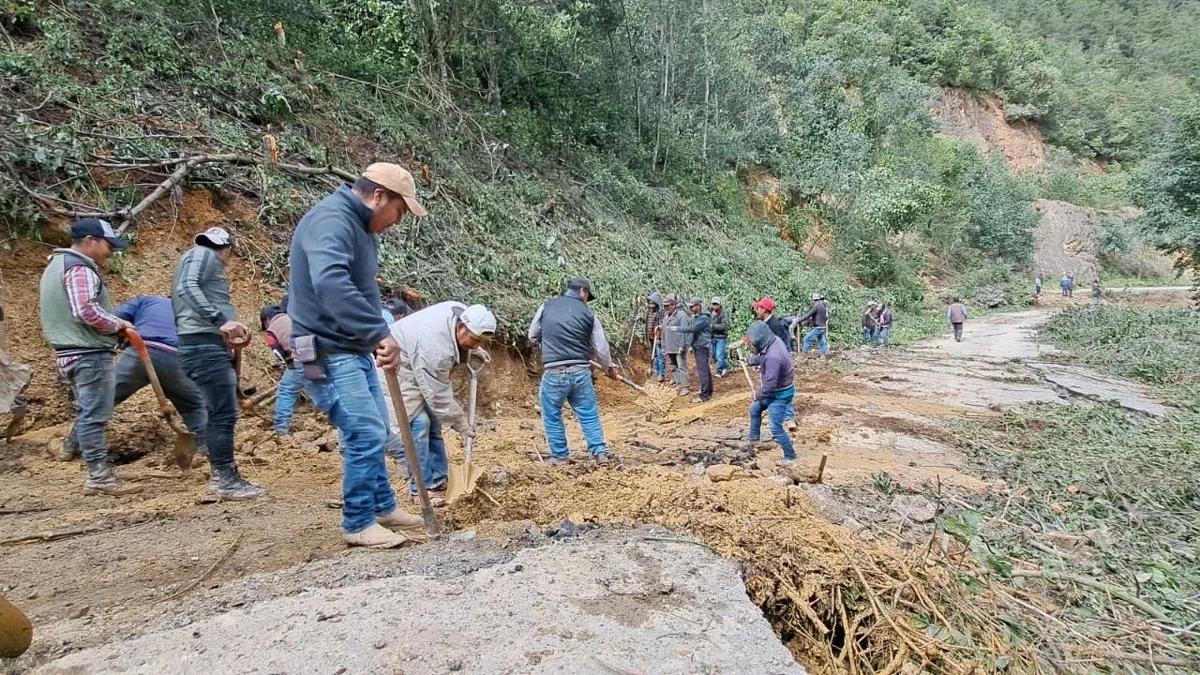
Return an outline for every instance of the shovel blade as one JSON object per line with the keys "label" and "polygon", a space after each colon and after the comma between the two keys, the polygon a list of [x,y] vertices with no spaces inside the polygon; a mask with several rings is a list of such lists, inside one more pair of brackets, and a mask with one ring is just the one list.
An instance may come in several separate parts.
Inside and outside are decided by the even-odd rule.
{"label": "shovel blade", "polygon": [[183,471],[191,470],[195,451],[194,437],[189,433],[177,433],[172,455],[172,459],[178,468]]}
{"label": "shovel blade", "polygon": [[475,465],[453,465],[449,467],[447,479],[446,500],[448,504],[456,501],[474,492],[483,472],[482,467]]}

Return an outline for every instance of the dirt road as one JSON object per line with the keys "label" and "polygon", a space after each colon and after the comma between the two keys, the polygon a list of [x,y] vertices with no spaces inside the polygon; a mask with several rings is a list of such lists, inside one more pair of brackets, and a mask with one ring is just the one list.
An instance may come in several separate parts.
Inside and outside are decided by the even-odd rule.
{"label": "dirt road", "polygon": [[[910,349],[845,351],[830,362],[799,360],[797,448],[802,461],[785,472],[774,465],[778,450],[748,458],[738,447],[745,435],[748,389],[740,376],[719,380],[715,400],[697,405],[656,384],[643,396],[603,379],[600,386],[605,432],[624,464],[603,470],[584,460],[564,470],[547,467],[534,396],[536,384],[517,361],[497,360],[485,376],[487,419],[475,455],[488,471],[483,486],[495,502],[480,497],[457,504],[441,514],[449,532],[474,532],[445,552],[499,579],[496,563],[479,562],[480,550],[510,561],[526,536],[562,522],[661,526],[697,536],[723,556],[743,561],[750,600],[762,607],[800,663],[816,668],[833,656],[828,641],[807,637],[840,622],[842,595],[831,590],[858,584],[842,545],[854,546],[859,559],[884,554],[873,544],[845,536],[861,526],[839,504],[838,489],[881,479],[914,488],[933,483],[980,491],[997,487],[971,474],[955,444],[955,420],[996,418],[1007,407],[1040,400],[1084,404],[1106,398],[1153,415],[1163,410],[1141,387],[1052,362],[1053,354],[1034,343],[1034,327],[1048,315],[1043,309],[971,320],[962,343],[941,336]],[[110,653],[138,671],[152,672],[175,652],[150,647],[159,640],[198,641],[205,649],[249,617],[266,621],[294,638],[272,636],[285,651],[323,635],[345,635],[350,624],[383,620],[393,609],[403,630],[459,631],[436,617],[465,599],[433,582],[424,587],[404,574],[419,565],[419,555],[346,553],[337,534],[338,511],[325,505],[339,495],[340,468],[335,441],[315,414],[302,416],[300,433],[288,440],[273,438],[268,421],[250,416],[239,425],[239,451],[250,478],[268,486],[272,498],[258,503],[212,503],[203,498],[204,475],[177,476],[161,469],[168,433],[136,410],[109,431],[113,448],[146,448],[121,470],[142,480],[146,493],[113,499],[80,497],[81,468],[50,459],[65,425],[43,428],[6,448],[0,471],[4,536],[12,540],[41,535],[48,541],[12,541],[0,548],[0,577],[5,595],[28,612],[36,627],[34,648],[8,669],[17,673],[75,651],[94,649],[64,662],[103,672]],[[698,633],[720,644],[731,637],[692,606],[749,606],[741,586],[726,594],[735,576],[715,571],[717,582],[694,587],[671,575],[666,582],[683,592],[690,629],[665,621],[653,624],[665,634]],[[277,601],[281,589],[313,597],[302,610],[346,615],[347,626],[297,624]],[[639,586],[631,591],[578,593],[575,614],[555,615],[555,625],[573,622],[595,597],[634,598],[633,613],[650,614],[656,594]],[[471,672],[524,672],[543,635],[510,647],[512,660]],[[559,554],[530,553],[542,575],[572,588],[570,563]],[[417,656],[392,647],[394,634],[360,670]],[[465,577],[461,583],[480,592],[462,611],[492,611],[483,577]],[[824,486],[793,486],[812,475],[823,453],[829,457]],[[342,595],[318,589],[389,577],[395,578]],[[197,637],[170,618],[179,614],[203,622]],[[399,587],[411,590],[383,607],[374,598]],[[656,562],[660,566],[709,565],[702,557]],[[712,672],[787,672],[784,666],[747,670],[731,667]],[[366,615],[347,616],[346,602],[368,604]],[[749,641],[729,647],[753,648],[760,633],[746,627]],[[578,429],[568,422],[571,447],[582,447]],[[112,641],[136,635],[132,653]],[[902,537],[912,510],[895,517]],[[545,612],[544,606],[522,605],[515,612]],[[864,645],[877,640],[863,621]],[[424,615],[435,617],[419,627],[407,622]],[[611,556],[585,547],[578,556]],[[310,575],[313,566],[336,573]]]}

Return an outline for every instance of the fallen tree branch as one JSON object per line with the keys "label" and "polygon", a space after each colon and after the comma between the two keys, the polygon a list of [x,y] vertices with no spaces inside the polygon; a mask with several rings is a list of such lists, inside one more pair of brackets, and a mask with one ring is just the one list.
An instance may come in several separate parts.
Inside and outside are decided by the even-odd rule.
{"label": "fallen tree branch", "polygon": [[[1107,593],[1139,609],[1158,620],[1167,623],[1174,623],[1162,610],[1137,597],[1124,588],[1107,584],[1090,578],[1072,574],[1043,570],[1012,570],[1009,576],[1017,578],[1037,578],[1054,581],[1065,581],[1074,583]],[[979,569],[975,571],[980,574],[989,574],[989,570]]]}
{"label": "fallen tree branch", "polygon": [[207,569],[204,573],[188,584],[171,595],[169,599],[178,599],[192,590],[207,579],[222,565],[230,559],[240,545],[242,535],[238,534],[230,546],[222,556]]}
{"label": "fallen tree branch", "polygon": [[1194,658],[1181,658],[1112,650],[1107,650],[1101,656],[1114,660],[1157,666],[1164,666],[1195,669],[1200,669],[1200,659]]}
{"label": "fallen tree branch", "polygon": [[225,154],[206,154],[160,160],[148,160],[144,162],[110,163],[98,163],[102,168],[128,170],[150,170],[174,167],[173,172],[134,206],[110,211],[66,209],[55,204],[57,198],[41,194],[19,182],[20,187],[35,199],[45,204],[57,213],[74,218],[101,218],[121,223],[115,232],[120,235],[136,222],[139,215],[165,195],[171,192],[183,182],[189,172],[198,167],[209,164],[226,164],[246,166],[271,166],[286,172],[305,176],[331,175],[348,182],[357,179],[357,174],[331,165],[321,166],[309,166],[286,163],[271,163],[262,159],[247,155],[229,153]]}
{"label": "fallen tree branch", "polygon": [[80,527],[57,531],[45,532],[2,540],[0,540],[0,546],[21,545],[19,544],[51,542],[111,529],[112,525],[106,521]]}

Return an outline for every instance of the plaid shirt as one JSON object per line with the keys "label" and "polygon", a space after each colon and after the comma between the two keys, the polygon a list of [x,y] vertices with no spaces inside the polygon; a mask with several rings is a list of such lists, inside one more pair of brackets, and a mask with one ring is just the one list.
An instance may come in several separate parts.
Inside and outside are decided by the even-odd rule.
{"label": "plaid shirt", "polygon": [[[77,320],[103,334],[114,334],[119,330],[122,324],[121,320],[100,306],[98,300],[101,288],[101,279],[95,271],[84,265],[78,265],[68,269],[64,276],[64,283],[71,309],[72,316]],[[61,368],[76,360],[80,354],[68,354],[57,358],[56,363]]]}

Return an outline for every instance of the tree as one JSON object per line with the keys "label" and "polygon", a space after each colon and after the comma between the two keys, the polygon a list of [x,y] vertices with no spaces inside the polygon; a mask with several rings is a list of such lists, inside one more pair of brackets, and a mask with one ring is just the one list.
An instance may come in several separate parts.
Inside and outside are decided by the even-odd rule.
{"label": "tree", "polygon": [[1134,175],[1134,202],[1145,209],[1144,224],[1162,237],[1160,248],[1177,255],[1176,267],[1182,271],[1195,266],[1200,259],[1200,98],[1192,101],[1173,117],[1172,123],[1157,145],[1155,150]]}

